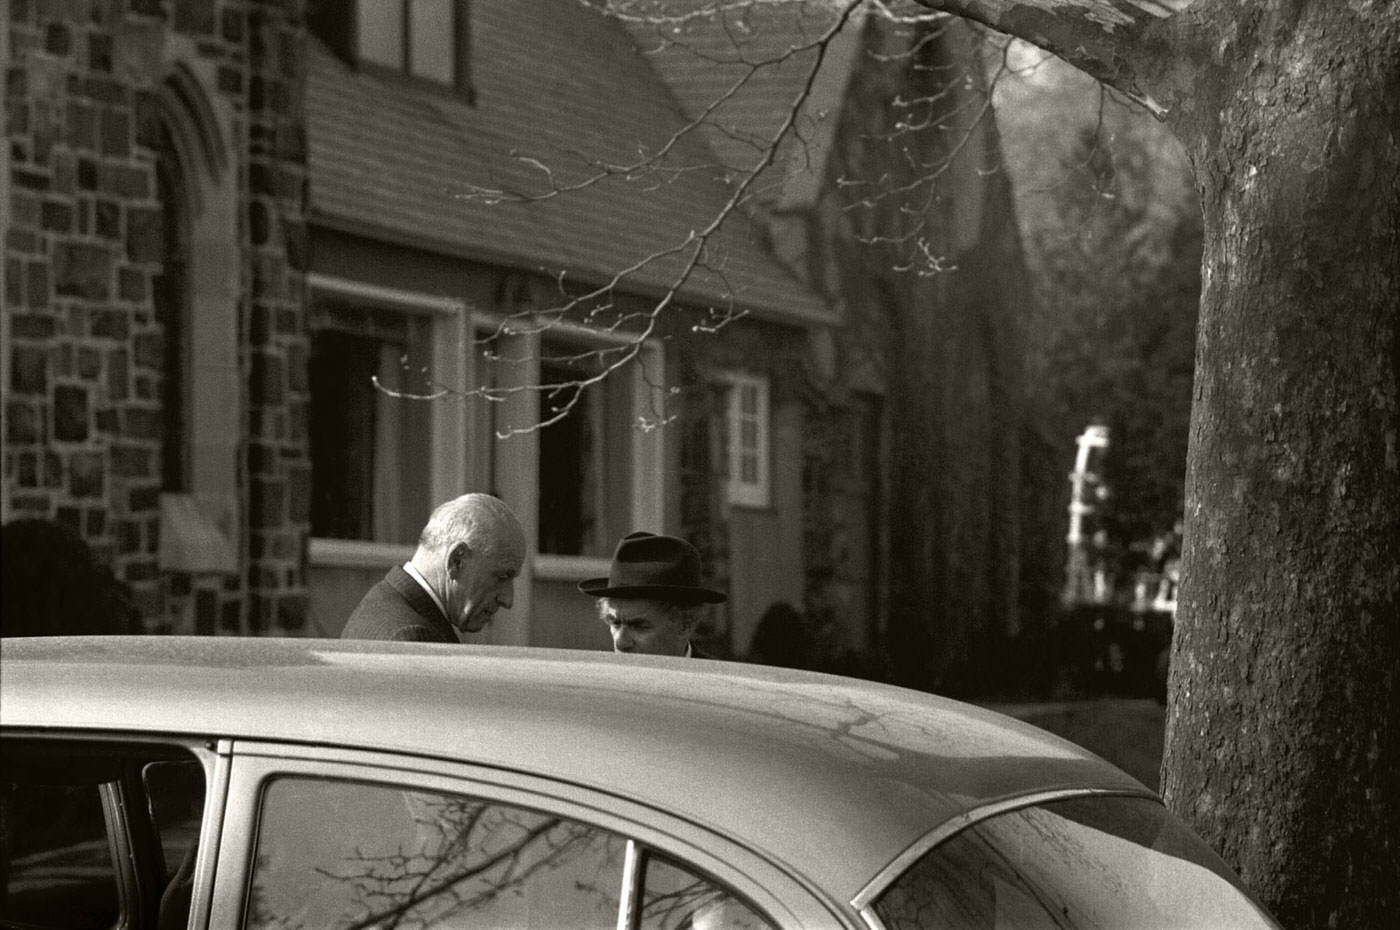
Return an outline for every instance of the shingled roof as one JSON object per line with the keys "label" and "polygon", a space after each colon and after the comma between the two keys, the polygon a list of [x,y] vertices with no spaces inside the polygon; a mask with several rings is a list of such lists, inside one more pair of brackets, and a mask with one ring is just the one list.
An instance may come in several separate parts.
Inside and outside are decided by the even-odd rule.
{"label": "shingled roof", "polygon": [[[470,6],[473,104],[461,96],[347,64],[314,39],[310,50],[308,94],[312,222],[447,254],[599,284],[657,254],[680,247],[691,233],[709,226],[733,192],[713,153],[695,132],[679,138],[657,170],[616,174],[571,192],[541,199],[555,184],[575,183],[592,173],[590,163],[632,164],[662,148],[685,122],[680,106],[624,26],[573,0],[476,0]],[[765,318],[807,324],[832,320],[829,309],[771,256],[756,228],[738,214],[721,225],[680,295],[690,305],[743,308]],[[618,289],[649,295],[664,292],[684,263],[682,254],[646,261]]]}
{"label": "shingled roof", "polygon": [[[615,7],[641,50],[665,80],[689,117],[704,118],[704,138],[725,165],[741,170],[751,169],[796,109],[793,125],[782,141],[785,156],[764,180],[765,195],[772,196],[775,185],[791,182],[793,174],[821,174],[834,118],[856,60],[858,27],[863,20],[863,8],[855,7],[847,16],[838,4],[799,0],[759,0],[738,4],[712,0],[614,0]],[[827,46],[819,74],[812,80],[819,45]],[[794,139],[802,140],[802,152],[793,152]]]}

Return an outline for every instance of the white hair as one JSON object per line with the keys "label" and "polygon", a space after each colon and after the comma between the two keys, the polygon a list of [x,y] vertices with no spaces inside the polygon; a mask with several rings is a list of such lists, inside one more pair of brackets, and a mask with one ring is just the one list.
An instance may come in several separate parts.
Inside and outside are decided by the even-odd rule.
{"label": "white hair", "polygon": [[509,541],[523,541],[523,533],[517,517],[505,502],[494,496],[473,491],[441,504],[431,514],[420,535],[419,549],[437,553],[445,551],[460,542],[465,542],[473,552],[491,554]]}
{"label": "white hair", "polygon": [[681,602],[652,598],[638,598],[608,597],[604,596],[598,599],[599,618],[606,621],[618,603],[633,603],[641,606],[647,614],[658,614],[682,627],[697,625],[702,618],[705,605],[701,603]]}

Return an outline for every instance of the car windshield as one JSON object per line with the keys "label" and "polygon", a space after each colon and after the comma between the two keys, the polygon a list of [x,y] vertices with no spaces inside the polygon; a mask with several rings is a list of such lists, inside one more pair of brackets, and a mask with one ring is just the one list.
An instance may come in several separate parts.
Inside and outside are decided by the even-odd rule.
{"label": "car windshield", "polygon": [[1246,930],[1277,927],[1242,889],[1222,861],[1156,802],[1147,799],[1098,796],[1029,807],[994,816],[957,833],[918,860],[876,901],[875,910],[889,930],[1078,930],[1125,927],[1182,930],[1228,927]]}

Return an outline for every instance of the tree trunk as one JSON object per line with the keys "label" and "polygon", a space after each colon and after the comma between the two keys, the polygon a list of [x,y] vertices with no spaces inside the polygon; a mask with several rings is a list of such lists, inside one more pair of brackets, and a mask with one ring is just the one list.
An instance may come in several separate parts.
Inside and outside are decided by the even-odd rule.
{"label": "tree trunk", "polygon": [[1197,15],[1212,61],[1164,80],[1188,83],[1170,121],[1193,158],[1207,231],[1189,464],[1183,589],[1173,651],[1163,784],[1168,803],[1216,846],[1287,927],[1400,927],[1400,479],[1400,5],[1273,3],[1237,6],[1209,3]]}

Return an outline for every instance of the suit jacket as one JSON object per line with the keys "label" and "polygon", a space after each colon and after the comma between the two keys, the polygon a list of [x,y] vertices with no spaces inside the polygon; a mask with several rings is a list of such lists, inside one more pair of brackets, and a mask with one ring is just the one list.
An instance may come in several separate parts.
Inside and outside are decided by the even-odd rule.
{"label": "suit jacket", "polygon": [[454,630],[431,597],[415,579],[401,566],[396,565],[368,591],[350,616],[340,638],[401,641],[461,643]]}

